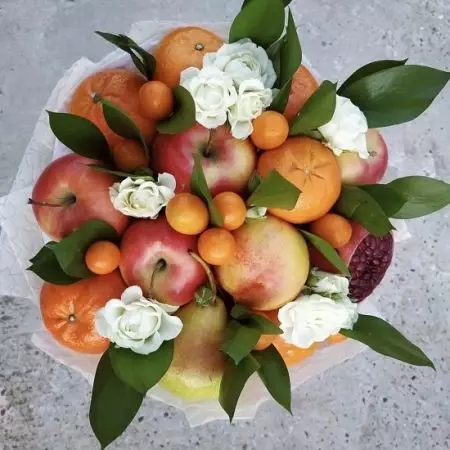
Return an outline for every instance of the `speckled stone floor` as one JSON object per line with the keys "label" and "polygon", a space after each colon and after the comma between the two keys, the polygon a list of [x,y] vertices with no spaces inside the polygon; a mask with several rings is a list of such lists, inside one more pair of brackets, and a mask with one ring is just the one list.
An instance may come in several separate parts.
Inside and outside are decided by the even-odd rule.
{"label": "speckled stone floor", "polygon": [[[450,448],[450,300],[450,208],[444,212],[409,224],[414,238],[397,248],[395,262],[373,300],[388,319],[422,347],[436,363],[437,372],[413,368],[367,352],[303,385],[294,393],[292,418],[271,401],[260,409],[254,421],[232,424],[217,422],[191,430],[181,412],[158,403],[147,401],[132,426],[111,448],[118,449],[249,449],[356,450],[390,449],[419,450]],[[126,32],[132,22],[145,19],[197,21],[232,19],[240,4],[240,0],[167,0],[15,0],[0,0],[0,194],[7,193],[39,113],[55,83],[73,61],[83,55],[95,60],[111,49],[91,33],[96,29]],[[90,431],[87,415],[90,387],[81,376],[50,359],[30,344],[30,331],[39,326],[39,312],[28,301],[18,298],[0,298],[0,449],[40,450],[93,449],[98,447]],[[305,53],[319,72],[331,80],[342,79],[355,68],[373,59],[410,57],[411,61],[450,69],[450,4],[448,0],[373,0],[366,2],[355,0],[294,0],[293,8],[299,27]],[[389,134],[392,158],[395,163],[404,155],[402,166],[390,174],[433,174],[450,181],[450,91],[448,87],[429,111],[420,119]]]}

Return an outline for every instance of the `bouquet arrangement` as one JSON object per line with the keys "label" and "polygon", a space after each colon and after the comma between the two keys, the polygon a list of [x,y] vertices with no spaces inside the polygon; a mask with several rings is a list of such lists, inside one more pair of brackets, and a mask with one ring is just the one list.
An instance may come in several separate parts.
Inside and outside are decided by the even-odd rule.
{"label": "bouquet arrangement", "polygon": [[311,355],[339,345],[347,339],[356,340],[384,355],[413,365],[435,367],[420,349],[380,317],[361,313],[360,303],[377,288],[392,261],[394,240],[392,219],[411,219],[432,213],[450,204],[450,184],[424,176],[411,176],[380,184],[388,165],[388,148],[377,129],[414,120],[431,104],[450,78],[449,72],[396,60],[376,61],[358,69],[344,82],[319,81],[302,62],[302,50],[288,0],[247,0],[232,23],[226,40],[205,27],[180,27],[165,35],[154,49],[145,48],[124,34],[96,33],[128,54],[135,68],[119,67],[96,71],[79,84],[63,112],[48,111],[49,126],[66,153],[52,162],[38,178],[29,201],[39,226],[49,240],[31,260],[30,270],[44,281],[39,300],[44,324],[59,344],[82,354],[101,354],[94,381],[90,413],[91,426],[103,449],[121,434],[135,416],[147,392],[156,385],[188,401],[217,400],[232,421],[241,393],[250,377],[258,376],[273,399],[290,412],[291,386],[288,368],[304,364]]}

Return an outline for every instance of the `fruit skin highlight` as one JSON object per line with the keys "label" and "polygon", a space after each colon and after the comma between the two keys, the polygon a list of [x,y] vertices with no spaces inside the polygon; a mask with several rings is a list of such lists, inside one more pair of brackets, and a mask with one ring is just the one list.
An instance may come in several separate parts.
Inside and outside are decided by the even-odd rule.
{"label": "fruit skin highlight", "polygon": [[295,299],[303,287],[309,273],[309,257],[306,242],[300,233],[291,225],[273,216],[268,216],[261,220],[249,220],[241,227],[232,233],[236,241],[237,249],[234,261],[230,264],[217,267],[216,274],[220,284],[236,301],[256,310],[266,311],[276,309]]}

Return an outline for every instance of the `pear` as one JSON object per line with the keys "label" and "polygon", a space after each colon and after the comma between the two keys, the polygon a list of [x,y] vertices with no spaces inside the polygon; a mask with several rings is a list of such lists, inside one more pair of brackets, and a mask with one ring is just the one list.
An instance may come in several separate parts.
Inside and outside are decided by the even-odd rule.
{"label": "pear", "polygon": [[227,313],[224,303],[217,296],[215,302],[207,305],[200,305],[195,301],[181,308],[176,314],[183,321],[183,328],[180,334],[175,338],[174,353],[172,364],[167,372],[160,382],[160,386],[179,397],[192,401],[208,400],[217,399],[219,395],[220,386],[225,364],[225,357],[221,349],[227,323]]}

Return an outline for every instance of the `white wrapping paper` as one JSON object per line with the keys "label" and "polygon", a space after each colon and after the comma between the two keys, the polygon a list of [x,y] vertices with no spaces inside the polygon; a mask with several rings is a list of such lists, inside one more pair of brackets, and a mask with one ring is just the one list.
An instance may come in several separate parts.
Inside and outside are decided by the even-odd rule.
{"label": "white wrapping paper", "polygon": [[[122,51],[118,50],[111,53],[98,63],[94,63],[86,58],[79,59],[64,75],[54,89],[39,119],[30,142],[25,152],[10,194],[0,199],[0,226],[2,230],[0,237],[0,295],[7,295],[28,298],[37,305],[42,281],[32,273],[26,271],[29,259],[37,253],[46,240],[40,231],[32,213],[32,209],[26,204],[33,186],[41,172],[52,160],[70,151],[56,140],[49,127],[45,110],[64,111],[74,90],[81,81],[95,71],[109,67],[132,67],[129,56]],[[361,352],[365,347],[358,342],[349,340],[331,347],[323,347],[303,363],[290,369],[292,388],[294,389],[307,380]],[[78,371],[92,383],[99,357],[80,354],[59,345],[44,328],[33,333],[32,341],[37,347],[61,363]],[[183,410],[191,426],[196,426],[218,419],[228,419],[216,401],[187,402],[175,397],[157,386],[147,394],[152,398]],[[271,397],[258,378],[254,376],[249,381],[243,393],[236,412],[235,419],[252,419],[260,405]],[[150,49],[172,28],[182,25],[168,22],[139,22],[134,24],[129,35],[145,48]],[[223,23],[201,24],[223,36],[227,35],[229,25]],[[404,222],[397,222],[396,241],[407,239],[409,235]],[[368,314],[377,315],[375,308],[367,301],[361,305],[360,312]]]}

